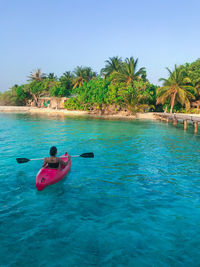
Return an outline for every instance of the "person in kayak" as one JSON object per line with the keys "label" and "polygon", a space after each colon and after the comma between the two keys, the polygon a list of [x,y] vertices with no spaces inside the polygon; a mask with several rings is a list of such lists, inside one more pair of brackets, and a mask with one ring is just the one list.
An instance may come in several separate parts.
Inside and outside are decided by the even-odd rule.
{"label": "person in kayak", "polygon": [[66,166],[67,166],[69,161],[71,157],[69,156],[67,161],[65,163],[61,158],[57,157],[56,156],[57,152],[57,148],[54,146],[53,145],[50,149],[50,157],[48,157],[44,158],[44,161],[42,167],[44,167],[47,163],[48,165],[48,167],[52,169],[57,169],[61,167],[61,165]]}

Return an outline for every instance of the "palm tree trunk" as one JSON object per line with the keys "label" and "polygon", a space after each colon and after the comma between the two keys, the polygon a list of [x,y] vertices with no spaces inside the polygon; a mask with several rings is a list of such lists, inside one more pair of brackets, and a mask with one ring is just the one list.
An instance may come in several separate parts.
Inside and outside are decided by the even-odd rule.
{"label": "palm tree trunk", "polygon": [[170,113],[174,112],[173,111],[174,104],[175,102],[176,92],[172,95],[171,100],[171,104]]}
{"label": "palm tree trunk", "polygon": [[36,95],[32,93],[30,94],[32,95],[35,102],[36,108],[38,105],[38,99]]}

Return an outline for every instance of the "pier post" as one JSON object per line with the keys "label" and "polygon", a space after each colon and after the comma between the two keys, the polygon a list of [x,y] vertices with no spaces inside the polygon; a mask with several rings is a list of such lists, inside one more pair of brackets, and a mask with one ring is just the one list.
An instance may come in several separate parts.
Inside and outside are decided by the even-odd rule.
{"label": "pier post", "polygon": [[173,125],[176,126],[177,126],[177,119],[175,117],[173,120]]}
{"label": "pier post", "polygon": [[194,125],[194,134],[197,134],[198,132],[198,125],[200,122],[200,116],[194,116],[186,114],[175,114],[177,113],[171,114],[167,114],[163,113],[165,114],[158,114],[157,117],[158,118],[162,121],[163,120],[165,120],[167,123],[172,121],[173,125],[176,127],[178,123],[181,119],[181,124],[182,122],[184,126],[184,130],[187,130],[188,124],[188,122]]}
{"label": "pier post", "polygon": [[184,120],[184,130],[188,129],[187,128],[187,120]]}
{"label": "pier post", "polygon": [[194,133],[196,134],[198,131],[198,122],[194,122]]}

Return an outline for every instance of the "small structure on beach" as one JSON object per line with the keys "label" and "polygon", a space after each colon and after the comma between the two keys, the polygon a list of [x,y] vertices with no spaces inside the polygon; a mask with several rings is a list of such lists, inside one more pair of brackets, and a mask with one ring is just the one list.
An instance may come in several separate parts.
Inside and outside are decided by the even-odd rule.
{"label": "small structure on beach", "polygon": [[36,102],[34,100],[30,100],[27,102],[27,106],[42,108],[46,108],[59,109],[64,109],[64,103],[70,98],[64,97],[41,97],[37,99],[39,100],[38,101],[36,106]]}

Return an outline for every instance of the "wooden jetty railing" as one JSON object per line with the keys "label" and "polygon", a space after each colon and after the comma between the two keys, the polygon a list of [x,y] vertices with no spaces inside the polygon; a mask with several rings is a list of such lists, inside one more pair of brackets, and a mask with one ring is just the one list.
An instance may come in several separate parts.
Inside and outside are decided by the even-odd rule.
{"label": "wooden jetty railing", "polygon": [[172,121],[174,126],[176,126],[178,122],[180,122],[184,124],[184,130],[188,129],[187,128],[187,122],[192,123],[194,126],[194,133],[196,134],[198,131],[198,123],[200,123],[200,115],[198,116],[194,115],[180,114],[172,113],[174,114],[168,113],[156,113],[154,114],[157,119],[163,120],[167,122],[168,122]]}

